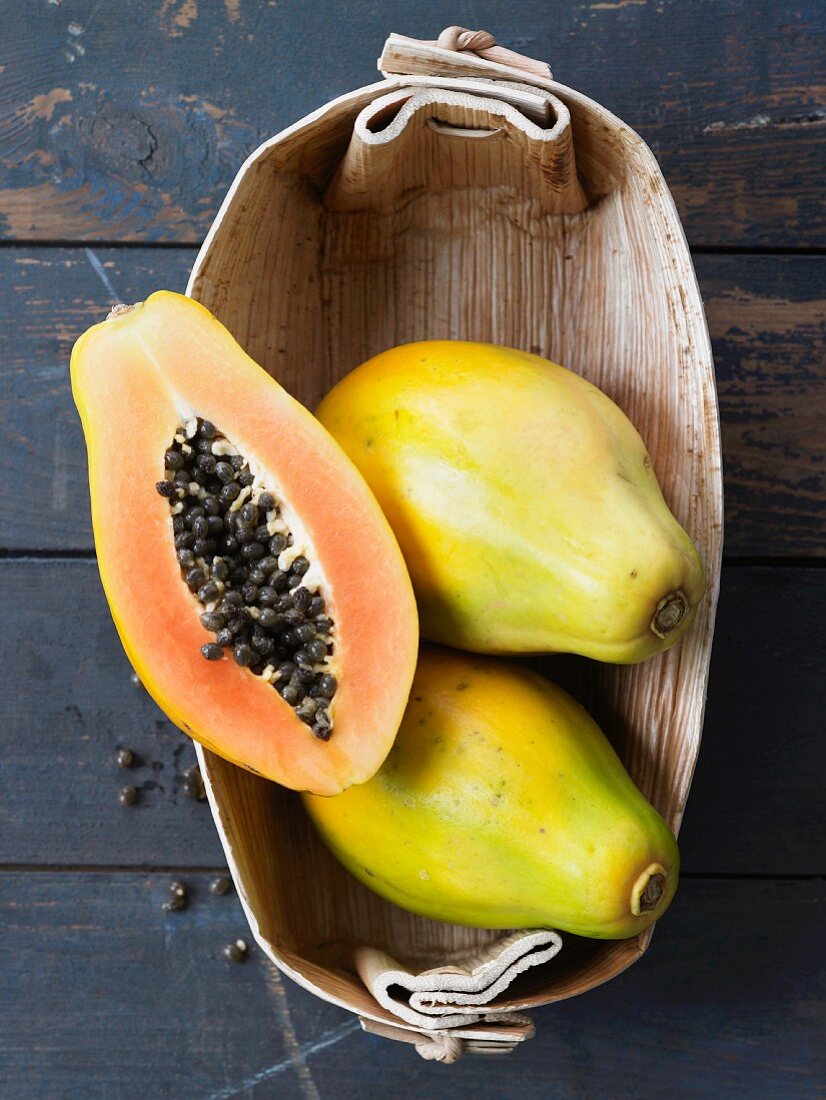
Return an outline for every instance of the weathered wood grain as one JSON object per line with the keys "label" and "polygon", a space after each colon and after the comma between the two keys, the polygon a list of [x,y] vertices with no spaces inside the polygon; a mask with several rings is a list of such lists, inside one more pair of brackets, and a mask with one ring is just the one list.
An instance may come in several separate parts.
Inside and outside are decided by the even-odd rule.
{"label": "weathered wood grain", "polygon": [[[0,589],[5,623],[0,642],[0,717],[3,769],[3,792],[0,803],[0,861],[27,864],[103,864],[221,866],[225,863],[206,802],[189,799],[184,790],[184,772],[196,762],[191,742],[168,722],[140,685],[135,684],[108,613],[94,561],[0,562]],[[120,747],[133,749],[140,766],[121,770],[114,759]],[[140,800],[133,806],[120,806],[118,791],[127,784],[137,787]]]}
{"label": "weathered wood grain", "polygon": [[278,977],[254,947],[246,963],[231,965],[220,956],[222,945],[240,935],[249,940],[237,898],[209,896],[206,876],[183,873],[192,895],[188,910],[166,915],[161,909],[171,875],[85,873],[0,875],[0,939],[7,972],[0,994],[0,1045],[5,1093],[20,1100],[170,1097],[228,1100],[232,1097],[370,1100],[382,1096],[455,1100],[465,1096],[579,1099],[585,1097],[742,1100],[807,1100],[822,1095],[823,959],[816,952],[826,899],[822,882],[685,881],[649,952],[630,972],[589,994],[536,1011],[537,1036],[507,1058],[466,1057],[451,1068],[421,1061],[410,1046],[359,1034],[353,1018]]}
{"label": "weathered wood grain", "polygon": [[[695,258],[713,340],[721,408],[726,479],[726,552],[737,555],[817,555],[826,552],[826,484],[823,459],[826,392],[826,259],[816,257],[715,256],[702,254]],[[0,465],[7,475],[0,481],[0,549],[92,549],[83,437],[69,390],[68,361],[73,341],[89,325],[103,318],[113,299],[136,301],[158,288],[183,290],[195,253],[188,249],[30,249],[0,248]]]}
{"label": "weathered wood grain", "polygon": [[721,418],[725,479],[725,553],[736,555],[822,555],[826,549],[826,283],[826,259],[809,257],[703,256],[694,257],[713,344]]}
{"label": "weathered wood grain", "polygon": [[192,0],[134,0],[116,6],[81,0],[9,6],[4,18],[4,70],[0,93],[0,234],[11,240],[200,241],[241,161],[257,143],[333,97],[376,78],[375,60],[389,31],[434,38],[448,18],[489,29],[514,49],[551,61],[557,79],[584,91],[623,117],[654,147],[677,200],[692,244],[814,246],[826,243],[826,217],[820,200],[824,165],[826,16],[816,0],[781,3],[759,0],[745,10],[738,0],[579,2],[524,0],[504,11],[495,0],[460,3],[448,17],[438,0],[379,5],[361,0],[349,4],[282,2],[199,4]]}
{"label": "weathered wood grain", "polygon": [[817,568],[724,568],[712,660],[703,743],[680,838],[685,869],[701,871],[823,874],[826,869],[826,806],[822,797],[826,749],[822,735],[826,665],[826,571]]}
{"label": "weathered wood grain", "polygon": [[[168,723],[143,690],[133,683],[105,603],[94,562],[78,560],[0,561],[0,597],[6,626],[0,637],[0,757],[4,765],[0,806],[0,864],[223,866],[223,857],[206,804],[189,801],[182,789],[182,775],[193,759],[191,744]],[[826,846],[826,816],[822,802],[823,746],[823,622],[826,617],[826,571],[815,569],[728,568],[724,572],[703,744],[681,838],[685,867],[689,872],[823,874]],[[115,753],[120,745],[133,748],[143,763],[129,772],[116,768]],[[140,788],[140,802],[134,807],[119,806],[117,792],[128,781]]]}
{"label": "weathered wood grain", "polygon": [[125,250],[43,249],[31,250],[0,249],[0,466],[5,474],[0,481],[0,546],[5,549],[91,549],[92,543],[86,468],[86,453],[80,421],[70,395],[69,359],[74,340],[90,325],[103,320],[114,300],[139,301],[154,289],[183,290],[195,254],[189,250]]}

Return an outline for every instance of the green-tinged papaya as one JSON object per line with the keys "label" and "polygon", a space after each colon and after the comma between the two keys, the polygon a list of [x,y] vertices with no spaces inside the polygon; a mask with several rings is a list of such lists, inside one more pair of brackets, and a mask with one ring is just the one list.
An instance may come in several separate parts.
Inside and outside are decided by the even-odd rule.
{"label": "green-tinged papaya", "polygon": [[666,910],[678,885],[679,853],[671,831],[634,785],[606,738],[581,706],[560,689],[534,673],[496,659],[426,648],[422,649],[410,699],[397,739],[383,766],[371,780],[332,798],[303,795],[308,812],[325,842],[342,863],[368,887],[399,906],[428,917],[465,925],[494,928],[544,926],[599,939],[621,939],[640,933]]}
{"label": "green-tinged papaya", "polygon": [[623,412],[599,389],[561,366],[515,349],[458,341],[432,341],[393,348],[355,369],[326,396],[316,414],[364,474],[395,531],[414,582],[424,637],[476,652],[573,652],[609,663],[635,663],[673,645],[690,626],[705,589],[705,574],[697,549],[666,506],[643,440]]}

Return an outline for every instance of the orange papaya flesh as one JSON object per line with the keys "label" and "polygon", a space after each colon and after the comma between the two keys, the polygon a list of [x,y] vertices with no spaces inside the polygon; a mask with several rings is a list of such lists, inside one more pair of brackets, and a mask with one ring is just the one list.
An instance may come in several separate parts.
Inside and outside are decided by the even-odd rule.
{"label": "orange papaya flesh", "polygon": [[[349,459],[316,420],[243,351],[227,331],[203,306],[183,296],[164,291],[88,330],[74,345],[71,364],[72,387],[86,436],[94,536],[102,582],[124,649],[147,690],[175,724],[218,755],[293,789],[331,795],[370,778],[385,759],[401,722],[416,662],[419,629],[412,588],[397,543],[373,495]],[[321,675],[333,677],[332,700],[322,698],[331,727],[314,731],[277,689],[283,686],[235,662],[231,645],[218,660],[205,660],[202,649],[219,641],[200,621],[207,608],[220,615],[230,579],[217,599],[201,602],[185,581],[186,567],[178,560],[173,523],[179,495],[161,495],[180,462],[168,455],[198,443],[205,423],[216,428],[217,449],[237,453],[255,481],[246,497],[268,491],[277,503],[258,517],[292,536],[281,574],[299,554],[309,563],[298,585],[324,601],[326,657],[315,662],[316,686]],[[221,548],[199,559],[208,569]],[[236,560],[255,567],[238,549]]]}

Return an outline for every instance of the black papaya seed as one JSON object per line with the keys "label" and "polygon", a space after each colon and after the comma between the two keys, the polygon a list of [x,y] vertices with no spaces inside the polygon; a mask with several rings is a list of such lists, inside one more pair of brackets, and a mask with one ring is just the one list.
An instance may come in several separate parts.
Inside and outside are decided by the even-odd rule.
{"label": "black papaya seed", "polygon": [[320,692],[326,697],[330,699],[333,697],[337,688],[337,682],[334,676],[326,674],[319,679],[318,684]]}
{"label": "black papaya seed", "polygon": [[308,612],[313,598],[311,594],[307,588],[303,586],[299,586],[293,592],[292,597],[295,608],[303,612]]}
{"label": "black papaya seed", "polygon": [[236,482],[232,481],[222,487],[219,496],[219,501],[223,504],[231,504],[240,494],[241,488]]}
{"label": "black papaya seed", "polygon": [[255,480],[245,457],[234,452],[213,423],[196,418],[180,428],[163,458],[167,477],[155,483],[156,492],[170,503],[173,541],[183,579],[201,606],[198,612],[201,625],[215,637],[200,648],[206,661],[220,661],[226,649],[236,663],[258,676],[277,665],[278,673],[270,678],[273,686],[316,736],[328,737],[330,727],[325,710],[337,687],[336,677],[316,671],[317,663],[328,660],[327,645],[319,636],[331,631],[333,622],[325,615],[326,601],[317,588],[302,581],[312,567],[309,554],[298,554],[286,570],[279,569],[279,555],[295,541],[288,529],[270,533],[269,521],[281,513],[274,493],[255,488]]}
{"label": "black papaya seed", "polygon": [[242,506],[239,512],[239,520],[246,526],[255,526],[258,521],[259,514],[257,505],[250,501]]}
{"label": "black papaya seed", "polygon": [[215,612],[208,612],[200,615],[200,621],[204,628],[208,630],[216,633],[226,625],[226,618],[223,614]]}
{"label": "black papaya seed", "polygon": [[222,953],[225,959],[230,962],[237,963],[244,961],[247,956],[247,946],[245,941],[240,939],[227,945],[222,949]]}
{"label": "black papaya seed", "polygon": [[261,627],[270,630],[275,628],[281,621],[279,614],[272,608],[266,607],[259,612],[258,621]]}
{"label": "black papaya seed", "polygon": [[314,624],[310,623],[301,623],[295,627],[295,636],[302,645],[315,639],[316,633]]}
{"label": "black papaya seed", "polygon": [[213,560],[211,568],[211,574],[214,579],[224,582],[228,579],[230,571],[229,563],[219,557]]}
{"label": "black papaya seed", "polygon": [[325,643],[319,639],[317,639],[306,644],[305,648],[307,653],[312,660],[316,662],[323,661],[327,656],[327,648]]}

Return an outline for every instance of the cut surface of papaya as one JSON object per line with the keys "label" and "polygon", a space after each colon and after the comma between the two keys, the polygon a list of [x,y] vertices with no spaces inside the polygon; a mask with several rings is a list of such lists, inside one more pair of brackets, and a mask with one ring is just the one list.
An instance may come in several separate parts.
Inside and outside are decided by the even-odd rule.
{"label": "cut surface of papaya", "polygon": [[86,435],[94,537],[103,586],[124,648],[144,686],[176,725],[219,755],[290,788],[330,795],[370,778],[388,753],[403,714],[416,662],[418,630],[412,587],[395,538],[368,486],[349,459],[313,416],[246,355],[227,330],[201,304],[162,290],[135,307],[116,307],[109,319],[86,332],[74,346],[71,364],[72,387]]}

